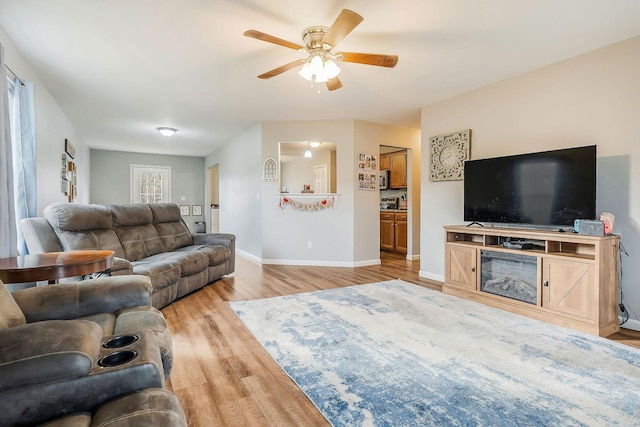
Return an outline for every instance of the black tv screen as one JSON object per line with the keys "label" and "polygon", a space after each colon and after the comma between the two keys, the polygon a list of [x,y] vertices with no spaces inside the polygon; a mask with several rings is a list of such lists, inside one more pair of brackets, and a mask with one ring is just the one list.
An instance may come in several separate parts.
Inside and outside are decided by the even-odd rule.
{"label": "black tv screen", "polygon": [[594,219],[596,214],[596,146],[582,147],[486,159],[472,160],[466,161],[464,167],[464,220],[474,222],[539,225],[546,226],[573,226],[574,219]]}

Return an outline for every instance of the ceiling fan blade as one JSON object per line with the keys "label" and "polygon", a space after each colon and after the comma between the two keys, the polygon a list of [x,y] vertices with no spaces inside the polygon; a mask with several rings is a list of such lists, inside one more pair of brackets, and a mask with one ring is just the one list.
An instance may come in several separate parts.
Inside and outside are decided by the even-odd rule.
{"label": "ceiling fan blade", "polygon": [[348,9],[343,9],[329,29],[322,40],[322,43],[327,44],[334,47],[358,25],[363,21],[363,17],[360,15]]}
{"label": "ceiling fan blade", "polygon": [[248,30],[243,33],[244,37],[245,36],[257,39],[263,41],[286,47],[294,50],[305,49],[300,45],[292,42],[255,30]]}
{"label": "ceiling fan blade", "polygon": [[342,87],[343,86],[339,78],[335,77],[336,78],[331,79],[326,82],[327,89],[330,91],[336,90]]}
{"label": "ceiling fan blade", "polygon": [[386,67],[393,68],[397,64],[398,60],[398,55],[393,55],[371,54],[365,53],[345,52],[341,52],[335,55],[337,56],[342,55],[342,61],[356,63]]}
{"label": "ceiling fan blade", "polygon": [[297,60],[281,66],[262,74],[257,77],[263,79],[268,79],[276,76],[296,67],[302,64],[305,60]]}

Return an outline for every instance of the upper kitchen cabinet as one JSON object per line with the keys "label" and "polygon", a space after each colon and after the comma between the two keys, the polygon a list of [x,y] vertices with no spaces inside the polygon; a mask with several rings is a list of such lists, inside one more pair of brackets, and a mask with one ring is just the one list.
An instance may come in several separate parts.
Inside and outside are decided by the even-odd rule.
{"label": "upper kitchen cabinet", "polygon": [[389,153],[390,168],[389,187],[391,189],[396,189],[407,188],[407,154],[405,150],[401,152],[393,153]]}

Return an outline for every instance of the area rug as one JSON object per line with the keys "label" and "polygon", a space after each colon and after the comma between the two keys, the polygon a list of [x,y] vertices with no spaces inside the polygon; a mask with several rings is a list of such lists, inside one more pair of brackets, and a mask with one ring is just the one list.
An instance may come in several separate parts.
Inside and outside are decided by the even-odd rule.
{"label": "area rug", "polygon": [[399,280],[258,300],[230,303],[233,310],[276,361],[334,426],[631,426],[640,424],[640,351],[612,341],[531,319],[431,290]]}

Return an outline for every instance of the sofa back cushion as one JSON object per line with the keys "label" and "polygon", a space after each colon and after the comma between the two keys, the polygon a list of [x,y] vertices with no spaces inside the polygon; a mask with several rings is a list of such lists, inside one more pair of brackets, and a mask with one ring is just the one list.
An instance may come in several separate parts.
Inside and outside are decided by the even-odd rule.
{"label": "sofa back cushion", "polygon": [[109,250],[114,251],[116,257],[124,258],[124,253],[118,237],[112,228],[112,218],[110,210],[106,207],[101,205],[88,205],[68,203],[55,203],[46,207],[43,212],[44,216],[52,227],[65,251],[72,250]]}
{"label": "sofa back cushion", "polygon": [[0,281],[0,331],[20,325],[25,324],[26,320],[24,314],[15,301],[13,297],[2,281]]}
{"label": "sofa back cushion", "polygon": [[156,229],[152,224],[153,215],[151,209],[145,204],[113,204],[107,206],[111,212],[113,223],[113,228],[121,242],[125,257],[128,261],[136,261],[165,251],[163,243]]}
{"label": "sofa back cushion", "polygon": [[172,251],[187,246],[193,245],[193,238],[188,228],[182,218],[178,205],[169,203],[148,204],[153,216],[152,222],[159,235],[164,247],[165,251]]}

